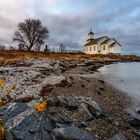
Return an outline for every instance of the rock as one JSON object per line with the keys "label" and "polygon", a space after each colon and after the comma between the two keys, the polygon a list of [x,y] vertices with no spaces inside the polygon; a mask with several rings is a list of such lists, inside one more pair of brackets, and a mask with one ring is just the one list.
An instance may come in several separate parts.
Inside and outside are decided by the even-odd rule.
{"label": "rock", "polygon": [[66,66],[69,68],[74,68],[78,65],[76,63],[72,63]]}
{"label": "rock", "polygon": [[119,132],[119,133],[115,135],[111,138],[108,140],[127,140],[126,137],[121,133],[123,132]]}
{"label": "rock", "polygon": [[72,122],[72,120],[64,114],[60,112],[52,111],[54,112],[49,112],[49,114],[48,115],[51,120],[55,123],[67,124],[71,124]]}
{"label": "rock", "polygon": [[117,128],[119,125],[120,125],[118,121],[114,121],[116,122],[114,123]]}
{"label": "rock", "polygon": [[88,121],[94,119],[94,118],[88,109],[86,104],[82,103],[81,104],[79,109],[79,113],[83,116],[84,120],[84,121]]}
{"label": "rock", "polygon": [[89,62],[85,62],[85,66],[91,66],[95,65],[95,62],[91,61]]}
{"label": "rock", "polygon": [[92,71],[97,71],[98,67],[94,66],[90,66],[89,65],[88,70],[94,72]]}
{"label": "rock", "polygon": [[132,129],[134,132],[136,134],[140,136],[140,120],[136,118],[129,118],[129,123],[132,128]]}
{"label": "rock", "polygon": [[70,126],[68,124],[60,123],[56,123],[56,127],[59,128],[65,128]]}
{"label": "rock", "polygon": [[58,128],[53,130],[53,140],[95,140],[96,138],[87,132],[76,127],[72,126],[70,127],[62,128]]}
{"label": "rock", "polygon": [[129,110],[128,114],[129,112],[129,116],[128,121],[131,127],[131,128],[134,132],[136,134],[140,136],[140,115],[136,112],[133,110],[134,111],[130,110],[132,111]]}
{"label": "rock", "polygon": [[[9,132],[5,134],[7,138],[7,140],[9,140],[8,138],[14,137],[12,138],[15,140],[37,140],[46,140],[47,137],[47,140],[52,140],[51,131],[55,128],[53,124],[51,119],[48,116],[48,112],[46,113],[38,113],[35,109],[28,106],[26,105],[28,104],[18,103],[12,103],[5,106],[0,109],[0,113],[2,110],[2,116],[0,116],[0,119],[4,122],[5,126]],[[12,137],[11,135],[12,133]]]}
{"label": "rock", "polygon": [[1,115],[0,116],[1,120],[3,120],[5,122],[10,119],[14,117],[23,112],[29,108],[27,105],[28,104],[18,103],[11,103],[9,104],[8,104],[0,108]]}
{"label": "rock", "polygon": [[103,80],[98,80],[100,83],[104,84],[106,82]]}
{"label": "rock", "polygon": [[59,100],[56,98],[49,98],[47,101],[47,102],[49,105],[50,106],[55,106],[59,105]]}
{"label": "rock", "polygon": [[131,118],[130,120],[129,118],[129,124],[133,127],[140,127],[140,120],[139,120],[135,118]]}
{"label": "rock", "polygon": [[80,128],[89,128],[90,127],[88,123],[86,122],[82,122],[79,127]]}
{"label": "rock", "polygon": [[57,97],[60,103],[61,104],[65,106],[65,107],[71,109],[69,110],[74,110],[78,108],[76,104],[76,98],[73,96],[66,96],[68,97],[63,96],[59,96]]}
{"label": "rock", "polygon": [[4,133],[5,140],[13,140],[13,137],[9,130],[5,129],[5,135]]}
{"label": "rock", "polygon": [[63,80],[54,86],[59,87],[72,87],[72,83],[68,80],[70,79],[65,79]]}
{"label": "rock", "polygon": [[140,116],[140,110],[137,110],[137,112]]}
{"label": "rock", "polygon": [[104,116],[104,114],[102,110],[98,104],[94,101],[92,100],[88,100],[90,101],[84,101],[87,105],[87,107],[91,114],[97,118]]}

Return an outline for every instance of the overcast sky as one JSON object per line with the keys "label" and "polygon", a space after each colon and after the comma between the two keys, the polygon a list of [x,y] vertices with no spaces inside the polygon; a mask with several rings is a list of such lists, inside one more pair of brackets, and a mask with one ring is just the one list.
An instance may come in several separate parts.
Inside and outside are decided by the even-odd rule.
{"label": "overcast sky", "polygon": [[59,46],[60,43],[62,43],[68,48],[74,49],[78,49],[82,50],[86,40],[88,32],[91,31],[91,26],[96,37],[104,36],[106,35],[110,37],[115,38],[122,46],[123,50],[131,50],[140,51],[140,0],[1,0],[0,5],[0,44],[5,44],[9,45],[13,44],[12,39],[13,34],[17,27],[18,22],[24,21],[27,18],[31,18],[40,19],[44,25],[48,27],[50,34],[49,33],[50,38],[46,41],[49,46]]}

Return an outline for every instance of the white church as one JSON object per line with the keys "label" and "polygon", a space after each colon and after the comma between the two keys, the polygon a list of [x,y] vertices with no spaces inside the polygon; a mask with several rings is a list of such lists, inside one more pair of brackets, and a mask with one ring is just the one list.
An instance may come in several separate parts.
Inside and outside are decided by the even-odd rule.
{"label": "white church", "polygon": [[84,46],[84,53],[89,54],[120,54],[121,50],[121,46],[119,42],[118,42],[113,38],[109,38],[106,36],[105,36],[98,38],[94,38],[94,33],[92,31],[91,29],[91,31],[88,35],[88,38],[86,44]]}

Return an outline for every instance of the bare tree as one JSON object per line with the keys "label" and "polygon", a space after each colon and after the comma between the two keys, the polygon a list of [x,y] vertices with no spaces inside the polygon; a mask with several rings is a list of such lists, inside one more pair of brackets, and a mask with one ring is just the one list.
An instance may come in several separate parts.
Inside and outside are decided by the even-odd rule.
{"label": "bare tree", "polygon": [[30,51],[34,46],[39,45],[41,46],[44,42],[44,40],[48,38],[49,36],[48,37],[49,32],[47,28],[48,27],[43,27],[41,21],[37,19],[38,20],[32,19],[26,19],[25,21],[18,24],[18,30],[16,31],[15,32],[13,39],[13,41],[17,41],[18,42],[24,44],[24,46],[26,49],[26,50]]}

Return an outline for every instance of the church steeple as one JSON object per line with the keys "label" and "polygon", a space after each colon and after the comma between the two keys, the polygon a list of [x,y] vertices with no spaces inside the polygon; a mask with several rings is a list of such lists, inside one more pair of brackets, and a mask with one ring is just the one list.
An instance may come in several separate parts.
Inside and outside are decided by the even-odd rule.
{"label": "church steeple", "polygon": [[88,35],[88,40],[86,41],[90,41],[94,39],[94,33],[92,31],[92,27],[91,30]]}
{"label": "church steeple", "polygon": [[94,35],[93,31],[92,33],[92,27],[91,30],[88,35]]}

